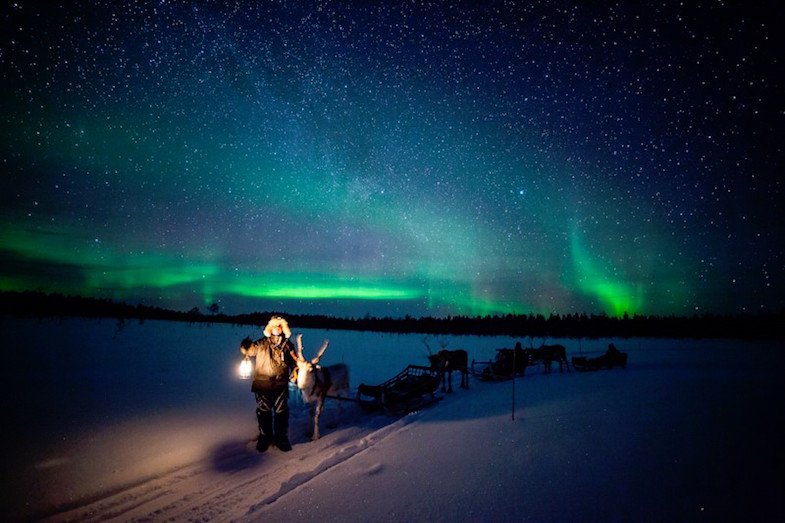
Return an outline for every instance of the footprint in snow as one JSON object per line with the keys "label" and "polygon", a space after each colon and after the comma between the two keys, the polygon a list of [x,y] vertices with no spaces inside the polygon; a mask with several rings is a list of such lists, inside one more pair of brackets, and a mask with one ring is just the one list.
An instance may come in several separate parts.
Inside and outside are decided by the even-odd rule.
{"label": "footprint in snow", "polygon": [[383,470],[384,466],[380,463],[377,463],[368,468],[366,475],[373,475],[377,474]]}

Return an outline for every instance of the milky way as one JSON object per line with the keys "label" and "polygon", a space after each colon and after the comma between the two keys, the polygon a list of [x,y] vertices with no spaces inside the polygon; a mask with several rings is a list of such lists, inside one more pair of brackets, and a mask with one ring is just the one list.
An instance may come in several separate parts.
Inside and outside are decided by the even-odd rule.
{"label": "milky way", "polygon": [[682,314],[780,311],[783,306],[782,170],[783,166],[783,6],[734,7],[717,1],[621,3],[589,7],[561,2],[172,2],[68,2],[66,8],[21,1],[2,6],[2,187],[0,219],[0,289],[74,293],[180,308],[217,304],[228,313],[261,310],[376,316],[535,313]]}

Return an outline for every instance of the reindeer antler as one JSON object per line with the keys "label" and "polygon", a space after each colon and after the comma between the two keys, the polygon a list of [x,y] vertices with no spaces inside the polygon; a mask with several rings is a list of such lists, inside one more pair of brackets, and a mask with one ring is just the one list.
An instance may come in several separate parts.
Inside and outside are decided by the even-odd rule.
{"label": "reindeer antler", "polygon": [[329,345],[329,340],[325,339],[316,356],[311,360],[312,364],[317,364]]}
{"label": "reindeer antler", "polygon": [[303,334],[299,333],[296,335],[297,357],[298,359],[303,360],[304,360],[303,352],[302,339],[302,335]]}

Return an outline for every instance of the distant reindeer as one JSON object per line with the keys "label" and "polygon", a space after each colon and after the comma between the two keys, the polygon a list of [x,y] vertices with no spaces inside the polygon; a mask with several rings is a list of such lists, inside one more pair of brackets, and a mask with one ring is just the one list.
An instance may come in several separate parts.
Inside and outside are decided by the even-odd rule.
{"label": "distant reindeer", "polygon": [[[337,364],[324,367],[317,366],[319,361],[329,345],[329,339],[324,341],[316,356],[308,362],[303,355],[302,334],[298,334],[296,338],[297,350],[296,365],[296,382],[305,402],[312,405],[313,427],[312,440],[319,440],[319,418],[327,395],[340,397],[349,395],[349,368],[344,364]],[[340,413],[340,400],[338,407]]]}
{"label": "distant reindeer", "polygon": [[568,373],[570,370],[569,364],[566,355],[566,348],[562,345],[543,345],[537,350],[539,358],[543,361],[544,367],[544,373],[549,374],[551,371],[551,365],[554,360],[558,361],[560,370],[560,372],[563,372],[563,364],[567,367]]}
{"label": "distant reindeer", "polygon": [[[431,364],[431,368],[440,372],[443,392],[452,392],[452,381],[451,376],[453,371],[459,371],[461,374],[461,388],[469,389],[468,376],[468,352],[462,349],[450,350],[445,349],[449,342],[439,344],[443,348],[435,354],[431,353],[427,341],[423,340],[429,352],[428,358]],[[445,391],[445,381],[448,385]]]}

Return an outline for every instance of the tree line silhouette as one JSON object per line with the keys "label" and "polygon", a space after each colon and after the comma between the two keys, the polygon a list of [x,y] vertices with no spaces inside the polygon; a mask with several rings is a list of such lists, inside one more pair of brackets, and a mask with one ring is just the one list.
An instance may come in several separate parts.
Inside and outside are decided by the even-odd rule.
{"label": "tree line silhouette", "polygon": [[207,307],[206,313],[195,307],[187,311],[179,311],[144,305],[132,305],[107,299],[35,292],[0,292],[0,314],[43,318],[61,317],[114,318],[121,320],[162,320],[195,323],[219,323],[264,326],[272,314],[284,315],[296,328],[309,328],[407,333],[470,335],[508,335],[514,337],[575,338],[641,337],[660,338],[729,338],[753,340],[785,340],[785,313],[760,314],[669,316],[625,315],[621,317],[611,317],[605,314],[543,314],[428,317],[378,318],[367,315],[360,318],[344,318],[325,315],[295,314],[275,310],[233,315],[222,314],[217,303]]}

